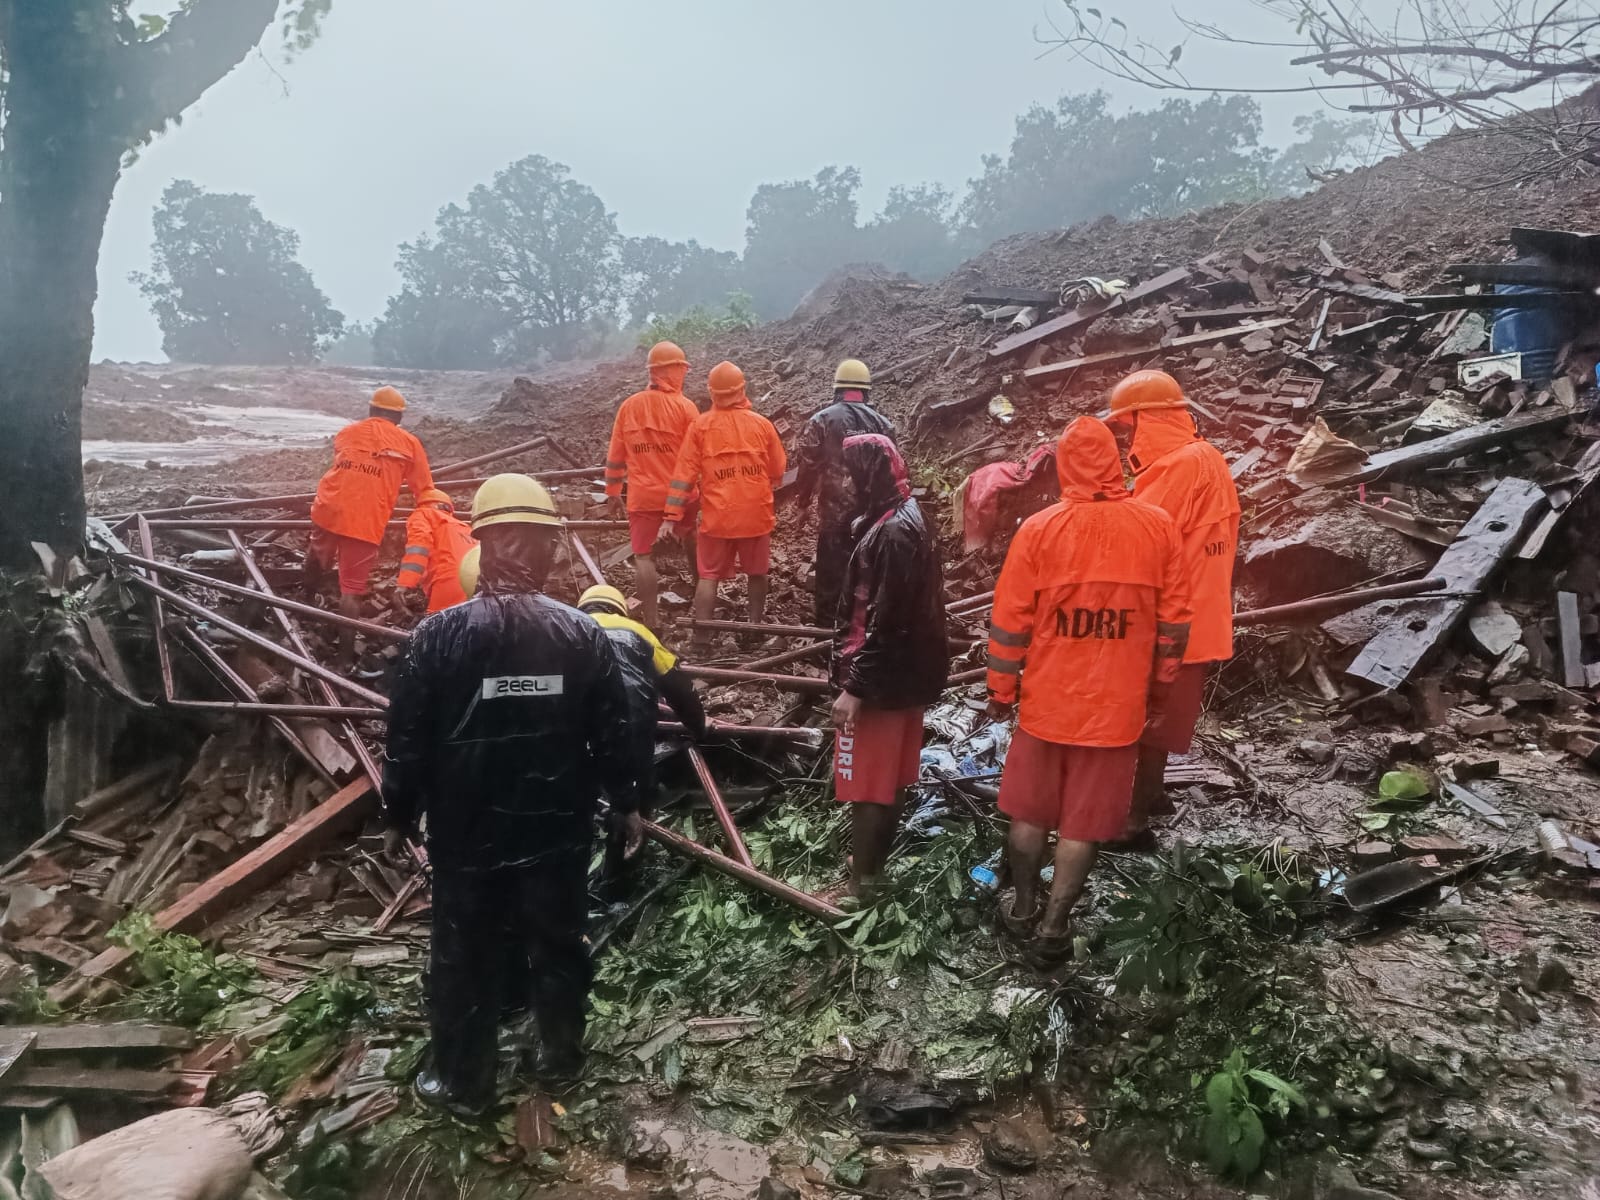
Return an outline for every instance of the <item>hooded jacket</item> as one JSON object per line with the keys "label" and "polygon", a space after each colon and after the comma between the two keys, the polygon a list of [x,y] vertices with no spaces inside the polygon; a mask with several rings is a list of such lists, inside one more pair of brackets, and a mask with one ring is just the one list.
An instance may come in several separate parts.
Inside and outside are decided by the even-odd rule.
{"label": "hooded jacket", "polygon": [[459,571],[462,559],[476,542],[467,524],[450,513],[425,504],[407,517],[405,553],[398,571],[397,585],[404,588],[421,587],[428,600],[427,611],[432,613],[465,601],[467,597],[460,584]]}
{"label": "hooded jacket", "polygon": [[857,495],[856,546],[849,560],[833,652],[832,677],[835,685],[877,709],[913,709],[936,702],[946,687],[949,664],[941,563],[935,538],[910,490],[905,465],[892,440],[880,434],[859,434],[844,438],[841,454]]}
{"label": "hooded jacket", "polygon": [[853,434],[874,433],[893,439],[895,430],[891,420],[872,407],[864,392],[847,390],[844,399],[837,400],[813,415],[802,430],[795,454],[797,497],[802,510],[808,505],[814,492],[818,496],[819,536],[832,528],[847,528],[854,514],[855,507],[849,474],[843,462],[842,448],[845,439]]}
{"label": "hooded jacket", "polygon": [[629,512],[663,512],[666,503],[672,471],[688,429],[699,415],[698,407],[682,393],[687,364],[650,368],[650,387],[625,398],[614,420],[605,469],[605,490],[608,497],[620,496],[627,481],[627,508]]}
{"label": "hooded jacket", "polygon": [[1233,657],[1233,613],[1232,576],[1239,534],[1240,506],[1236,487],[1225,459],[1216,448],[1199,436],[1191,414],[1185,409],[1139,411],[1129,456],[1137,498],[1162,508],[1173,517],[1182,540],[1195,613],[1184,663],[1208,663]]}
{"label": "hooded jacket", "polygon": [[320,480],[310,514],[313,524],[329,532],[375,545],[381,543],[403,481],[414,498],[434,486],[426,453],[416,437],[385,418],[370,417],[347,426],[333,436],[334,463]]}
{"label": "hooded jacket", "polygon": [[996,588],[989,645],[988,688],[994,699],[1011,704],[1020,696],[1019,725],[1045,742],[1096,747],[1121,747],[1138,741],[1145,723],[1147,699],[1153,681],[1171,683],[1181,663],[1192,614],[1180,539],[1172,519],[1162,510],[1132,497],[1126,487],[1115,440],[1107,426],[1090,416],[1070,424],[1058,443],[1057,462],[1062,501],[1025,521],[1013,539]]}
{"label": "hooded jacket", "polygon": [[730,539],[768,535],[775,526],[774,490],[781,484],[787,463],[784,450],[773,423],[754,411],[743,388],[713,396],[713,409],[698,416],[690,426],[673,469],[665,513],[667,522],[681,520],[687,502],[697,486],[701,494],[700,533]]}
{"label": "hooded jacket", "polygon": [[549,854],[588,853],[598,796],[603,788],[619,812],[637,811],[641,780],[649,776],[631,731],[628,695],[622,671],[606,633],[586,615],[537,592],[492,592],[425,618],[410,635],[391,690],[383,786],[383,813],[386,826],[408,830],[426,813],[429,856],[438,870],[477,871],[532,865]]}

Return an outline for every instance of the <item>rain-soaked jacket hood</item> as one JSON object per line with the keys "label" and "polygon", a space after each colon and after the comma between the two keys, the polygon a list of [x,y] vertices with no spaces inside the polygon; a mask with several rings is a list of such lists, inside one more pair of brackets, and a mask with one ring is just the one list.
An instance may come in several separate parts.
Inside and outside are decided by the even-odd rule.
{"label": "rain-soaked jacket hood", "polygon": [[858,540],[848,563],[836,631],[832,674],[835,684],[876,709],[920,708],[937,701],[946,686],[948,667],[942,566],[936,540],[911,492],[904,463],[892,440],[880,434],[862,434],[845,438],[842,456],[856,488],[858,518],[854,526]]}
{"label": "rain-soaked jacket hood", "polygon": [[681,394],[688,370],[688,363],[676,363],[649,368],[650,386],[657,390]]}
{"label": "rain-soaked jacket hood", "polygon": [[724,392],[712,392],[712,406],[717,409],[750,409],[752,405],[746,393],[745,387],[741,384],[737,389]]}
{"label": "rain-soaked jacket hood", "polygon": [[891,439],[881,434],[853,434],[842,442],[842,457],[854,490],[856,522],[869,524],[911,496],[908,474],[904,461]]}
{"label": "rain-soaked jacket hood", "polygon": [[1184,663],[1195,664],[1227,660],[1233,653],[1232,573],[1237,550],[1240,510],[1237,489],[1227,463],[1219,451],[1199,435],[1189,410],[1179,408],[1138,412],[1128,460],[1134,472],[1134,496],[1164,509],[1173,519],[1181,536],[1195,611]]}
{"label": "rain-soaked jacket hood", "polygon": [[787,464],[782,442],[770,420],[754,410],[744,390],[743,377],[735,366],[725,363],[712,370],[709,381],[715,408],[698,416],[687,431],[673,467],[666,501],[665,517],[668,522],[683,520],[696,487],[700,492],[699,533],[722,538],[756,537],[770,533],[775,525],[774,490],[781,484]]}
{"label": "rain-soaked jacket hood", "polygon": [[630,730],[629,700],[623,674],[606,633],[587,615],[536,592],[483,595],[423,619],[407,642],[391,691],[383,787],[384,824],[407,831],[426,815],[429,856],[440,871],[478,871],[536,863],[550,855],[588,854],[597,800],[603,788],[619,811],[637,810],[648,764]]}
{"label": "rain-soaked jacket hood", "polygon": [[1115,437],[1107,426],[1097,418],[1083,415],[1071,423],[1063,432],[1057,444],[1057,470],[1063,500],[1124,500],[1128,493]]}
{"label": "rain-soaked jacket hood", "polygon": [[850,527],[855,514],[855,488],[844,462],[843,441],[853,434],[876,433],[892,438],[895,430],[889,419],[870,405],[864,393],[852,391],[860,400],[837,399],[813,415],[799,433],[795,453],[795,499],[801,512],[809,507],[813,494],[817,500],[817,542],[815,566],[814,609],[818,625],[832,625],[836,615],[846,567],[855,542]]}
{"label": "rain-soaked jacket hood", "polygon": [[1134,414],[1135,426],[1128,457],[1130,467],[1136,477],[1169,453],[1197,440],[1199,436],[1193,417],[1185,407],[1164,409],[1144,410]]}

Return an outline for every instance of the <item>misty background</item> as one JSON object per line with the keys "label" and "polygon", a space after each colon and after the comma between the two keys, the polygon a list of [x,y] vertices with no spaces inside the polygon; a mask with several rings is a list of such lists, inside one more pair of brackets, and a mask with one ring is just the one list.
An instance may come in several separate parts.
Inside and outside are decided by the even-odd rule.
{"label": "misty background", "polygon": [[[1157,107],[1164,95],[1115,81],[1034,41],[1060,7],[1052,0],[816,0],[802,10],[727,0],[701,0],[669,10],[637,0],[573,6],[538,0],[340,0],[315,47],[291,63],[272,50],[257,50],[174,127],[141,152],[118,186],[101,258],[94,356],[119,360],[161,360],[162,331],[129,273],[149,270],[152,211],[173,179],[190,179],[203,190],[253,195],[264,217],[299,234],[298,259],[348,321],[372,321],[401,284],[395,265],[399,245],[431,230],[437,212],[515,160],[537,153],[571,168],[572,178],[595,190],[625,236],[652,235],[729,251],[742,249],[749,201],[758,185],[810,178],[827,165],[859,167],[861,220],[878,211],[891,187],[937,183],[959,196],[982,170],[982,155],[1006,153],[1019,114],[1068,94],[1104,89],[1116,112]],[[1195,82],[1293,89],[1311,77],[1284,65],[1281,50],[1189,43],[1185,59]],[[1295,140],[1294,118],[1323,107],[1315,94],[1260,95],[1264,144],[1280,148]],[[1135,3],[1123,14],[1158,41],[1165,20],[1176,44],[1183,34],[1163,5]],[[1248,29],[1251,0],[1210,0],[1206,15]]]}

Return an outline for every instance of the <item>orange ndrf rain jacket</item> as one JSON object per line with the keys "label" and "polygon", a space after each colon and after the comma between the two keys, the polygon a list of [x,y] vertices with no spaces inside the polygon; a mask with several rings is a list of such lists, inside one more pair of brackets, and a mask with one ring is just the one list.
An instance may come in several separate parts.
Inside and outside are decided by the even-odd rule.
{"label": "orange ndrf rain jacket", "polygon": [[665,511],[667,521],[677,521],[697,485],[701,493],[700,532],[728,540],[769,534],[775,526],[774,490],[780,485],[788,462],[777,431],[768,419],[754,411],[742,387],[734,392],[713,395],[713,409],[698,416],[690,427],[674,466]]}
{"label": "orange ndrf rain jacket", "polygon": [[401,587],[422,587],[428,600],[427,612],[432,613],[465,601],[468,597],[461,586],[458,573],[462,558],[476,543],[467,524],[450,513],[429,505],[414,510],[407,519],[405,554],[398,571],[397,584]]}
{"label": "orange ndrf rain jacket", "polygon": [[1019,724],[1031,735],[1052,743],[1114,748],[1137,742],[1143,729],[1152,678],[1170,684],[1181,664],[1191,611],[1180,537],[1166,512],[1132,497],[1127,490],[1114,437],[1101,421],[1083,416],[1067,428],[1057,446],[1062,501],[1025,521],[1013,539],[996,588],[989,642],[988,689],[996,700],[1012,704],[1020,693]]}
{"label": "orange ndrf rain jacket", "polygon": [[689,428],[700,414],[695,404],[684,395],[682,388],[688,365],[680,363],[650,369],[650,387],[625,399],[615,416],[605,470],[605,489],[607,497],[619,497],[627,480],[627,508],[629,512],[661,512],[665,509],[673,468]]}
{"label": "orange ndrf rain jacket", "polygon": [[1129,454],[1136,498],[1164,509],[1174,520],[1184,544],[1184,556],[1195,616],[1183,662],[1197,664],[1228,660],[1233,655],[1233,611],[1232,578],[1239,532],[1240,502],[1227,462],[1217,449],[1198,435],[1192,416],[1186,409],[1140,410]]}
{"label": "orange ndrf rain jacket", "polygon": [[371,544],[381,543],[403,481],[414,498],[434,485],[424,448],[415,436],[381,417],[369,417],[345,427],[334,435],[334,464],[320,480],[310,514],[313,524],[329,532]]}

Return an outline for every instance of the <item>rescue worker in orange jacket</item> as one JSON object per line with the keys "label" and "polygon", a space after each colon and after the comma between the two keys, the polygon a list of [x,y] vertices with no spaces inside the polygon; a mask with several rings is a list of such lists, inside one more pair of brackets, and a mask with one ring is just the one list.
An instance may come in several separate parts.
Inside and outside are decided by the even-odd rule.
{"label": "rescue worker in orange jacket", "polygon": [[[334,463],[321,479],[309,514],[313,525],[305,567],[308,587],[314,590],[323,574],[337,566],[341,612],[352,618],[360,616],[360,597],[368,591],[368,579],[403,482],[415,498],[433,487],[427,456],[417,437],[400,428],[406,404],[399,390],[385,385],[373,393],[367,417],[346,427],[333,436]],[[348,659],[353,648],[353,633],[347,630],[341,634],[341,656]]]}
{"label": "rescue worker in orange jacket", "polygon": [[[1192,613],[1180,537],[1170,515],[1128,493],[1114,436],[1100,420],[1081,416],[1064,431],[1056,450],[1062,501],[1024,521],[1013,540],[996,587],[989,644],[988,683],[992,715],[999,717],[1018,707],[1018,728],[1009,749],[998,804],[1012,819],[1008,852],[1015,893],[1001,917],[1013,934],[1026,939],[1038,919],[1036,951],[1046,961],[1057,960],[1071,946],[1069,917],[1102,843],[1120,837],[1128,818],[1141,733],[1181,665]],[[1039,920],[1038,877],[1051,829],[1058,833],[1050,897]]]}
{"label": "rescue worker in orange jacket", "polygon": [[1163,787],[1167,753],[1187,753],[1202,706],[1208,667],[1232,657],[1232,575],[1239,535],[1240,503],[1231,472],[1222,454],[1199,434],[1179,382],[1166,372],[1149,370],[1133,373],[1113,388],[1108,423],[1125,448],[1136,497],[1163,509],[1174,519],[1181,537],[1195,614],[1183,664],[1160,717],[1143,734],[1128,836],[1145,836],[1151,813],[1172,811]]}
{"label": "rescue worker in orange jacket", "polygon": [[[605,491],[614,516],[621,517],[624,481],[627,489],[626,510],[635,569],[635,590],[640,600],[642,624],[653,629],[657,623],[658,576],[652,552],[666,516],[666,502],[673,469],[686,434],[700,412],[682,391],[689,363],[680,347],[671,341],[658,341],[648,353],[649,387],[624,399],[614,419],[605,472]],[[692,531],[693,522],[668,526],[675,531]]]}
{"label": "rescue worker in orange jacket", "polygon": [[[666,521],[684,521],[697,486],[701,494],[697,551],[698,581],[693,608],[696,622],[708,621],[714,615],[719,581],[733,578],[741,571],[748,576],[749,621],[762,623],[768,593],[771,534],[775,526],[774,492],[781,482],[788,462],[780,439],[771,421],[754,411],[746,394],[744,373],[734,363],[723,361],[708,373],[713,409],[698,416],[689,429],[673,469],[666,504]],[[709,646],[709,632],[697,627],[691,650],[703,654]]]}
{"label": "rescue worker in orange jacket", "polygon": [[398,571],[397,586],[401,589],[421,588],[427,600],[427,613],[433,613],[465,601],[467,596],[460,583],[459,570],[463,557],[476,543],[467,524],[454,516],[453,502],[444,490],[432,487],[417,497],[417,507],[407,519],[405,553]]}

